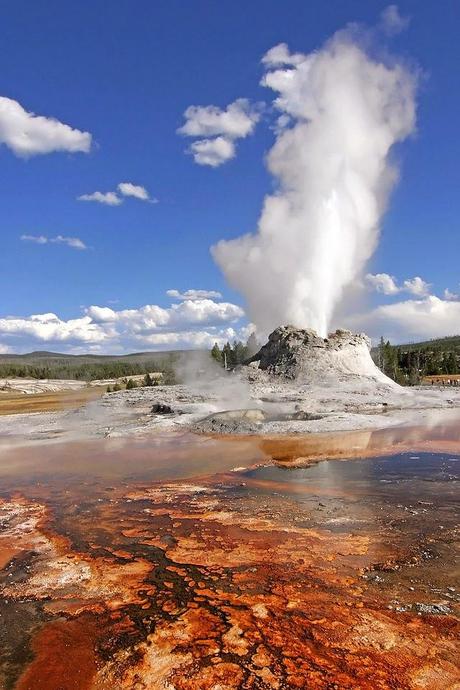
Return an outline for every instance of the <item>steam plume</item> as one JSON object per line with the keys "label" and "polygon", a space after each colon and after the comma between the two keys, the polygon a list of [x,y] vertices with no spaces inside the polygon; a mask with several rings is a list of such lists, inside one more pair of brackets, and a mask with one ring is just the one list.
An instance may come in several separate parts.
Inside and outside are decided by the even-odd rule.
{"label": "steam plume", "polygon": [[397,170],[389,159],[391,147],[408,136],[415,128],[415,77],[406,67],[396,62],[385,64],[369,56],[349,30],[338,33],[318,51],[307,55],[290,53],[285,43],[272,48],[262,59],[267,71],[261,83],[278,93],[273,105],[281,113],[278,119],[276,140],[267,157],[268,168],[277,182],[277,191],[265,198],[257,232],[229,241],[221,241],[212,248],[213,256],[231,284],[245,296],[249,315],[260,331],[266,332],[282,323],[311,328],[326,336],[333,315],[343,296],[344,289],[360,274],[376,247],[380,221],[390,189],[397,178]]}

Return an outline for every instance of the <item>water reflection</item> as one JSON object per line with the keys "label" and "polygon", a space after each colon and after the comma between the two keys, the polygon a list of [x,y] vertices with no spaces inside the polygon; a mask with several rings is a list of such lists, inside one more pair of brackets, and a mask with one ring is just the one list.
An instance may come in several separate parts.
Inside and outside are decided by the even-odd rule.
{"label": "water reflection", "polygon": [[361,496],[386,498],[394,502],[412,500],[425,501],[431,503],[456,504],[458,500],[458,483],[460,479],[460,456],[450,457],[435,453],[423,453],[416,455],[401,453],[382,457],[365,459],[358,462],[343,462],[328,460],[307,468],[289,468],[272,465],[249,470],[244,475],[246,480],[261,488],[283,491],[290,494],[310,494],[343,496],[359,498]]}
{"label": "water reflection", "polygon": [[237,438],[231,444],[215,439],[189,434],[151,435],[144,438],[121,438],[24,446],[17,448],[4,446],[0,456],[0,475],[4,481],[17,479],[21,484],[25,478],[31,480],[47,477],[52,480],[62,479],[99,477],[110,478],[114,480],[153,481],[202,476],[230,470],[240,464],[243,457],[246,466],[258,463],[266,458],[258,443],[251,439]]}
{"label": "water reflection", "polygon": [[273,437],[260,440],[260,444],[263,451],[280,463],[310,464],[312,459],[323,458],[342,458],[374,456],[412,450],[437,450],[455,453],[460,450],[460,416],[458,410],[430,410],[422,414],[423,423],[416,425],[403,425],[385,429],[354,431],[342,433],[314,434],[308,436],[290,437]]}

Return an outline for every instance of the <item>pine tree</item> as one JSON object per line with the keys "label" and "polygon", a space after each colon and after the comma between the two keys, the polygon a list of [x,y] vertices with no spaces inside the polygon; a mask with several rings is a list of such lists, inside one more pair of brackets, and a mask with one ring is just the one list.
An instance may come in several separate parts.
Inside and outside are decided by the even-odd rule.
{"label": "pine tree", "polygon": [[247,357],[247,353],[245,345],[240,341],[235,341],[233,347],[233,361],[235,366],[242,363]]}
{"label": "pine tree", "polygon": [[383,336],[381,336],[379,344],[378,355],[378,365],[384,374],[385,372],[385,342]]}
{"label": "pine tree", "polygon": [[229,342],[227,342],[224,346],[222,350],[222,358],[225,369],[229,369],[232,368],[232,348]]}
{"label": "pine tree", "polygon": [[143,380],[143,385],[147,387],[153,386],[153,380],[150,374],[151,373],[146,373]]}
{"label": "pine tree", "polygon": [[450,352],[445,359],[445,373],[450,374],[457,374],[458,372],[457,358],[453,352]]}
{"label": "pine tree", "polygon": [[216,361],[218,364],[222,365],[222,353],[217,343],[216,342],[211,350],[211,355],[212,359]]}

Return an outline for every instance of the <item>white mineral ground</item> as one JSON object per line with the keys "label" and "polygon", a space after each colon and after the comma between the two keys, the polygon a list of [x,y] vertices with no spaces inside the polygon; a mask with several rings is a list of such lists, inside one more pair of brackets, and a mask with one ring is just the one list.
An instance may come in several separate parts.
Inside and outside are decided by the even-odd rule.
{"label": "white mineral ground", "polygon": [[[104,437],[117,437],[175,431],[193,431],[205,433],[278,435],[374,429],[400,425],[427,425],[460,414],[460,388],[429,386],[401,387],[385,376],[372,361],[367,337],[340,330],[324,341],[311,331],[280,327],[273,334],[252,363],[232,373],[199,371],[193,382],[185,385],[147,387],[105,394],[102,398],[70,411],[26,413],[0,416],[0,441],[5,445]],[[158,414],[151,410],[157,404],[169,406],[174,411],[169,414]]]}

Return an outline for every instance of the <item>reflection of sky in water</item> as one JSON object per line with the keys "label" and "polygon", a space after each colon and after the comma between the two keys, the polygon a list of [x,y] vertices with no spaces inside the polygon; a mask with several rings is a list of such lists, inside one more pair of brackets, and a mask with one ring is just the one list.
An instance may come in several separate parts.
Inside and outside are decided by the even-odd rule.
{"label": "reflection of sky in water", "polygon": [[336,492],[350,495],[378,495],[386,499],[406,497],[411,499],[436,498],[443,501],[458,500],[458,494],[460,474],[460,456],[451,456],[429,453],[405,453],[376,458],[362,459],[350,461],[324,461],[306,468],[287,468],[275,466],[265,466],[245,473],[246,479],[262,482],[265,489],[269,491],[269,482],[276,484],[278,491],[297,494],[317,492]]}
{"label": "reflection of sky in water", "polygon": [[64,480],[71,482],[105,478],[115,482],[152,481],[196,477],[230,470],[237,465],[251,466],[266,458],[256,442],[242,438],[234,440],[230,443],[190,434],[169,435],[138,438],[99,439],[88,441],[47,444],[5,449],[0,455],[0,483],[43,481],[51,482]]}

